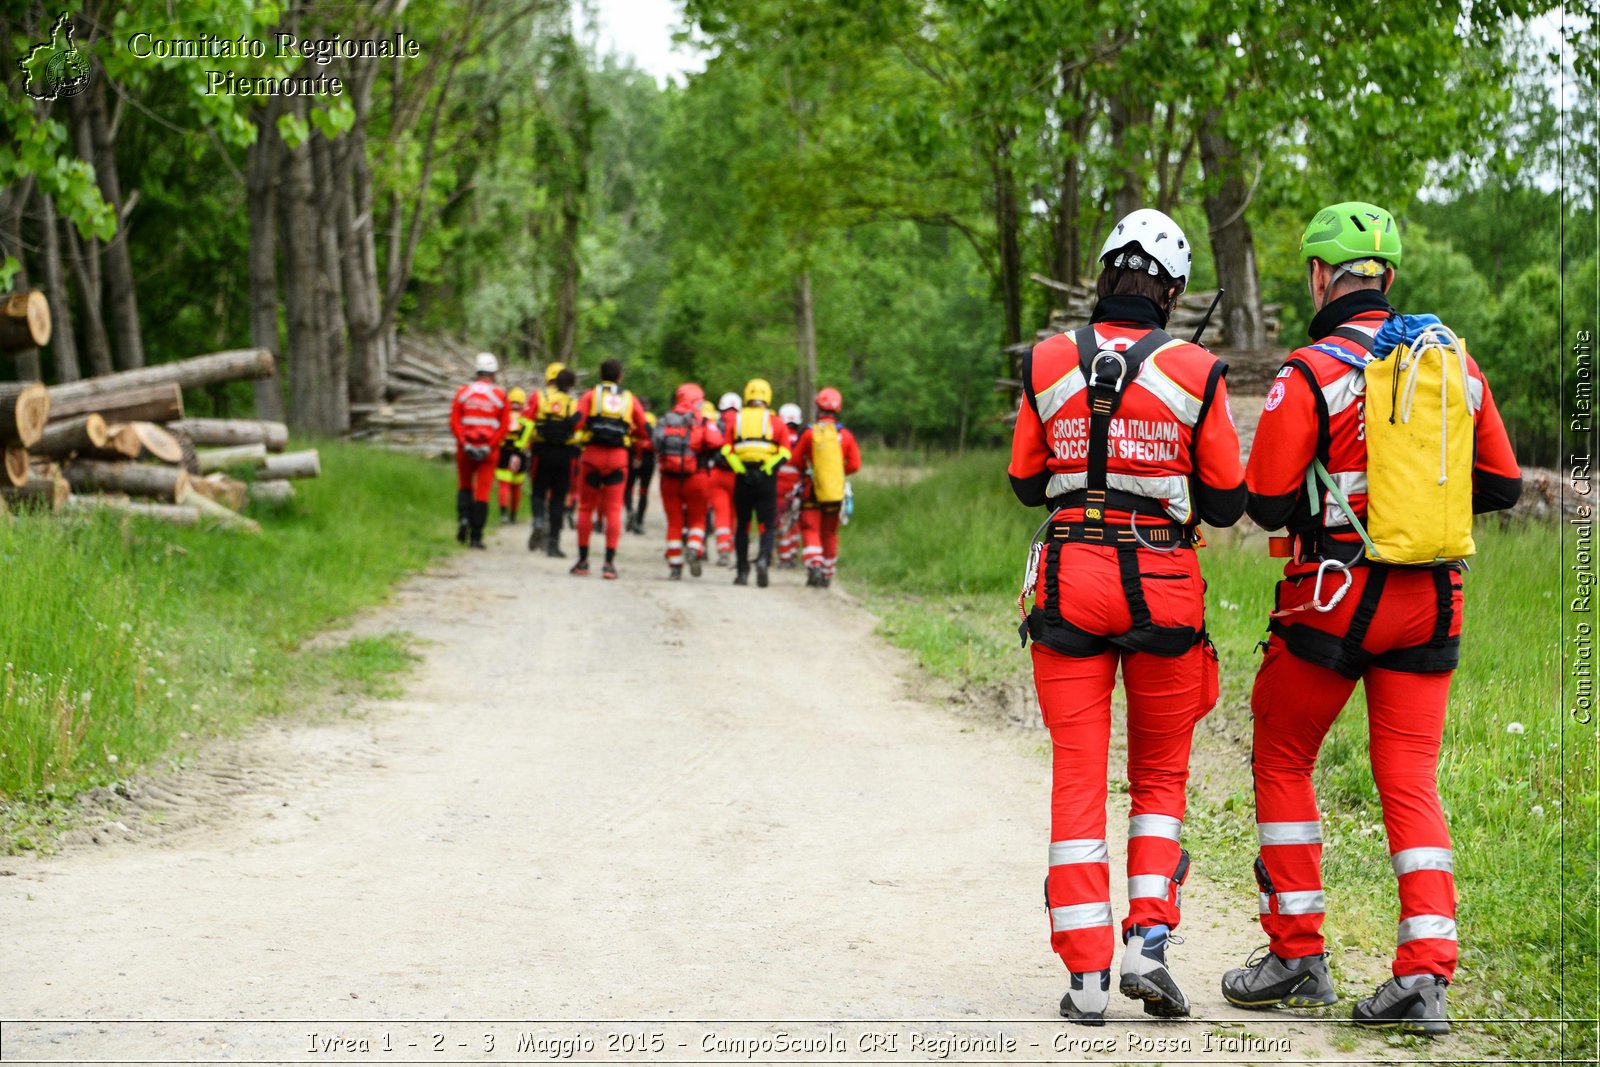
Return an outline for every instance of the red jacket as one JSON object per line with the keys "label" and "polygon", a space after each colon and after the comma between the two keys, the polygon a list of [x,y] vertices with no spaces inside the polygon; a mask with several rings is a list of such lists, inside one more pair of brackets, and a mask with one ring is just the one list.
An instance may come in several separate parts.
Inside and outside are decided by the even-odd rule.
{"label": "red jacket", "polygon": [[[861,459],[858,444],[851,431],[841,425],[837,429],[844,462],[844,472],[846,476],[856,473],[861,468]],[[793,450],[792,462],[799,471],[805,471],[809,462],[812,439],[812,427],[807,427],[801,434]],[[832,416],[822,414],[817,418],[819,423],[825,420],[838,424]]]}
{"label": "red jacket", "polygon": [[[1174,340],[1147,357],[1124,392],[1110,426],[1106,475],[1108,489],[1155,501],[1174,522],[1190,523],[1202,520],[1221,527],[1236,522],[1244,507],[1244,474],[1224,381],[1225,365],[1197,345]],[[1084,488],[1088,470],[1089,422],[1088,393],[1073,333],[1063,333],[1039,343],[1024,361],[1023,374],[1028,387],[1015,426],[1009,471],[1016,496],[1030,507],[1069,499]],[[1152,322],[1121,320],[1094,324],[1100,351],[1126,351],[1150,332]],[[1126,523],[1129,512],[1107,506],[1107,520]],[[1082,515],[1081,505],[1064,509],[1061,518],[1076,519]],[[1136,298],[1109,298],[1127,303],[1132,314]]]}
{"label": "red jacket", "polygon": [[497,385],[484,379],[477,379],[460,387],[453,398],[450,419],[452,433],[459,445],[474,445],[496,447],[509,431],[511,411],[505,392]]}
{"label": "red jacket", "polygon": [[[1366,519],[1366,450],[1364,423],[1363,371],[1312,347],[1302,347],[1292,352],[1269,390],[1247,466],[1248,512],[1266,530],[1287,526],[1296,535],[1309,534],[1330,518],[1340,523],[1322,535],[1337,542],[1356,544],[1360,538],[1337,507],[1319,507],[1319,517],[1313,517],[1305,494],[1307,470],[1318,455],[1324,409],[1327,413],[1326,466],[1363,524]],[[1468,357],[1469,389],[1475,403],[1474,513],[1510,507],[1520,494],[1520,470],[1486,380],[1475,361]],[[1391,312],[1386,300],[1374,290],[1359,290],[1329,304],[1313,323],[1319,333],[1346,326],[1372,334]],[[1321,341],[1360,355],[1363,349],[1353,340],[1329,335]],[[1285,573],[1300,573],[1316,565],[1291,561]],[[1297,363],[1309,369],[1316,380],[1314,385]]]}
{"label": "red jacket", "polygon": [[[718,423],[704,417],[700,412],[701,402],[697,402],[676,405],[668,416],[688,416],[690,420],[687,436],[686,470],[669,472],[659,465],[664,457],[658,455],[658,468],[663,475],[687,476],[699,473],[708,466],[704,455],[708,450],[720,449],[724,441]],[[658,420],[655,431],[660,433],[664,420]]]}

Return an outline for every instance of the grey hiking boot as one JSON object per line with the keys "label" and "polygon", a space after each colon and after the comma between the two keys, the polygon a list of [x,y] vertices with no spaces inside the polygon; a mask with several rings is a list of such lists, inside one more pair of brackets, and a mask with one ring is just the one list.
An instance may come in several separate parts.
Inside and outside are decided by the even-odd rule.
{"label": "grey hiking boot", "polygon": [[1431,1036],[1446,1034],[1450,1031],[1446,1000],[1447,980],[1431,973],[1393,978],[1381,985],[1373,996],[1357,1001],[1352,1010],[1352,1019],[1356,1024],[1371,1027],[1398,1026],[1403,1032]]}
{"label": "grey hiking boot", "polygon": [[1221,981],[1221,992],[1226,1000],[1237,1007],[1263,1009],[1277,1007],[1304,1008],[1327,1007],[1338,1001],[1324,954],[1284,959],[1263,946],[1251,954],[1244,967],[1227,970]]}
{"label": "grey hiking boot", "polygon": [[1144,1001],[1145,1014],[1165,1018],[1185,1017],[1190,1014],[1189,1001],[1167,968],[1165,953],[1168,942],[1178,943],[1178,939],[1169,934],[1166,927],[1144,927],[1135,925],[1129,928],[1121,970],[1120,989],[1123,996]]}
{"label": "grey hiking boot", "polygon": [[1060,1002],[1059,1013],[1065,1019],[1082,1025],[1103,1026],[1109,1005],[1110,970],[1092,972],[1070,972],[1070,985]]}

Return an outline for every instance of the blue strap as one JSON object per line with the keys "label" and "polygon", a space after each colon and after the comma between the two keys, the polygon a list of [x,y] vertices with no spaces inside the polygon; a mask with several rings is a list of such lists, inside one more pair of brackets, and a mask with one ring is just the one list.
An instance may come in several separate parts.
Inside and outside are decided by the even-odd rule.
{"label": "blue strap", "polygon": [[1363,354],[1353,353],[1342,347],[1334,344],[1321,342],[1306,346],[1312,349],[1358,369],[1364,369],[1371,358]]}

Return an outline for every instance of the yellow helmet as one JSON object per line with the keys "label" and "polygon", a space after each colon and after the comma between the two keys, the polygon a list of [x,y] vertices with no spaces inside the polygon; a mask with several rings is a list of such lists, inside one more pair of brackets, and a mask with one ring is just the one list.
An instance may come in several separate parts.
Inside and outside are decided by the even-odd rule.
{"label": "yellow helmet", "polygon": [[773,395],[772,387],[767,380],[759,378],[749,380],[745,387],[743,399],[745,403],[761,403],[770,405]]}
{"label": "yellow helmet", "polygon": [[522,387],[518,386],[512,388],[508,394],[508,400],[513,404],[525,404],[527,393]]}
{"label": "yellow helmet", "polygon": [[716,419],[718,414],[717,407],[708,400],[704,400],[701,407],[703,416],[708,419]]}
{"label": "yellow helmet", "polygon": [[564,363],[558,362],[550,362],[545,369],[545,379],[546,383],[553,383],[556,378],[566,367]]}

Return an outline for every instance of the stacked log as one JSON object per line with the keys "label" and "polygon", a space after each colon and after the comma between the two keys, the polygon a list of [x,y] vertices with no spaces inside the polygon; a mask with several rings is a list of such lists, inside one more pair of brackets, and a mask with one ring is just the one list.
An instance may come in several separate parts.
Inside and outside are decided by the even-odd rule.
{"label": "stacked log", "polygon": [[[31,382],[0,382],[0,446],[4,451],[4,473],[0,480],[0,509],[51,510],[79,516],[107,511],[185,525],[207,524],[247,533],[260,533],[260,524],[238,513],[253,500],[279,506],[294,495],[290,480],[320,475],[320,458],[315,451],[287,452],[288,432],[282,423],[247,420],[184,418],[183,390],[231,381],[269,377],[274,373],[273,355],[262,348],[215,353],[50,387]],[[0,297],[0,348],[4,344],[5,319],[28,326],[28,302],[17,302],[16,316]],[[220,472],[242,468],[261,481],[259,488]]]}
{"label": "stacked log", "polygon": [[[367,441],[389,449],[435,458],[453,456],[455,445],[449,429],[450,404],[458,387],[474,378],[476,350],[445,338],[402,337],[398,353],[389,368],[383,403],[351,405],[352,439]],[[498,381],[508,390],[519,385],[531,394],[544,384],[539,369],[503,367]],[[586,375],[575,370],[581,380]]]}

